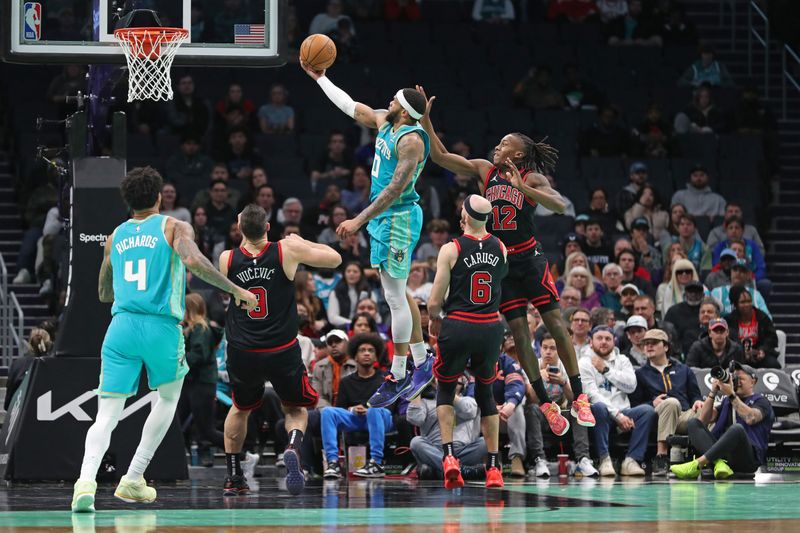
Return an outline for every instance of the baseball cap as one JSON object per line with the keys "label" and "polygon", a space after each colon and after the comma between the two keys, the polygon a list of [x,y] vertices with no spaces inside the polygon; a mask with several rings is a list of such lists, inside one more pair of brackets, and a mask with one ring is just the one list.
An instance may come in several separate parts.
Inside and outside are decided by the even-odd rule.
{"label": "baseball cap", "polygon": [[638,217],[632,222],[631,227],[633,229],[638,228],[642,228],[649,229],[649,224],[648,220],[644,217]]}
{"label": "baseball cap", "polygon": [[742,370],[753,378],[757,380],[757,374],[755,369],[749,365],[738,362],[734,362],[734,368],[737,370]]}
{"label": "baseball cap", "polygon": [[623,285],[620,290],[620,294],[622,294],[625,292],[630,290],[635,292],[637,296],[641,294],[637,286],[631,283],[627,284]]}
{"label": "baseball cap", "polygon": [[654,328],[647,331],[644,336],[642,341],[651,340],[656,340],[664,342],[669,344],[669,339],[667,334],[663,330]]}
{"label": "baseball cap", "polygon": [[584,222],[584,223],[589,221],[589,215],[587,214],[580,214],[576,216],[575,221],[576,222]]}
{"label": "baseball cap", "polygon": [[629,168],[629,173],[643,172],[647,172],[648,168],[646,164],[640,161],[636,161],[631,164]]}
{"label": "baseball cap", "polygon": [[590,332],[590,336],[594,336],[597,332],[605,332],[610,333],[613,337],[614,333],[614,332],[612,328],[608,326],[604,325],[598,325],[593,328]]}
{"label": "baseball cap", "polygon": [[697,163],[692,166],[691,173],[698,172],[696,171],[701,171],[707,174],[708,172],[707,167],[701,163]]}
{"label": "baseball cap", "polygon": [[692,280],[685,285],[684,290],[697,289],[701,291],[705,290],[704,289],[703,284],[700,282],[696,280]]}
{"label": "baseball cap", "polygon": [[724,248],[720,253],[720,260],[724,257],[732,257],[735,261],[738,257],[736,253],[733,249],[729,248]]}
{"label": "baseball cap", "polygon": [[327,334],[323,339],[326,343],[334,338],[337,338],[341,340],[347,340],[348,338],[347,334],[343,331],[339,329],[334,329],[327,333]]}
{"label": "baseball cap", "polygon": [[639,315],[633,315],[629,317],[625,325],[624,329],[626,332],[629,328],[636,327],[640,327],[646,330],[648,326],[645,318]]}
{"label": "baseball cap", "polygon": [[749,271],[751,270],[749,263],[744,259],[738,259],[733,263],[732,268],[738,268],[745,269]]}
{"label": "baseball cap", "polygon": [[579,235],[573,232],[571,232],[566,235],[564,242],[566,243],[569,242],[575,242],[579,240]]}
{"label": "baseball cap", "polygon": [[708,329],[711,330],[721,327],[728,331],[729,326],[724,318],[714,318],[709,321]]}

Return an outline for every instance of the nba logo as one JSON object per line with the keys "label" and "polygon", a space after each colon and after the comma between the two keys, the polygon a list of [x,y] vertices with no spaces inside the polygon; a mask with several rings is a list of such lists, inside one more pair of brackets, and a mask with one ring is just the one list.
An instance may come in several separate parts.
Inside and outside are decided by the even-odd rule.
{"label": "nba logo", "polygon": [[41,37],[41,4],[37,2],[26,2],[24,5],[24,39],[38,41]]}

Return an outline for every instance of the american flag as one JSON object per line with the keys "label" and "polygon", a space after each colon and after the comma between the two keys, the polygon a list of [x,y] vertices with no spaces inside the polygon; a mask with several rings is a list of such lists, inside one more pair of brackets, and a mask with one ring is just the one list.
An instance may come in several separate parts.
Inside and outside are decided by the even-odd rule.
{"label": "american flag", "polygon": [[261,24],[234,24],[234,44],[263,44],[265,40],[265,25]]}

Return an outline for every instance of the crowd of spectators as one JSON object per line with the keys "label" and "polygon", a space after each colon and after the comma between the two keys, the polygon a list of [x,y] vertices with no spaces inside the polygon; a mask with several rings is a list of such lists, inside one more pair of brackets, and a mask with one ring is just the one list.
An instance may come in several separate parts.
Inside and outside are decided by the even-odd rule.
{"label": "crowd of spectators", "polygon": [[[727,366],[732,360],[756,368],[780,368],[776,331],[768,307],[772,285],[767,277],[764,245],[749,207],[718,193],[714,185],[726,179],[702,160],[674,178],[685,185],[669,197],[651,174],[652,160],[679,154],[680,135],[754,131],[766,133],[775,123],[750,86],[734,109],[722,110],[713,103],[714,88],[734,86],[730,73],[706,46],[673,84],[694,88],[691,104],[669,113],[655,100],[637,118],[611,103],[618,100],[570,63],[556,77],[550,65],[535,64],[520,81],[507,87],[517,106],[536,110],[593,109],[598,116],[571,141],[585,157],[629,156],[628,171],[616,193],[599,186],[566,189],[589,199],[566,198],[567,213],[559,215],[537,209],[537,222],[550,228],[556,219],[565,230],[547,251],[598,426],[590,435],[573,424],[575,470],[593,476],[588,444],[591,437],[601,475],[616,472],[608,457],[610,427],[633,433],[619,473],[641,475],[650,427],[657,428],[659,458],[667,452],[665,435],[685,430],[700,398],[685,367]],[[380,384],[393,356],[388,308],[369,260],[369,241],[363,233],[339,240],[334,228],[369,204],[370,169],[374,155],[374,134],[351,127],[327,130],[325,143],[297,175],[269,171],[271,159],[285,154],[264,152],[259,135],[275,143],[296,139],[316,119],[302,111],[310,102],[294,98],[295,87],[279,81],[258,94],[246,94],[246,86],[234,81],[214,102],[189,72],[175,77],[175,99],[164,105],[138,104],[130,109],[132,135],[178,138],[175,151],[163,161],[162,213],[192,223],[199,248],[212,260],[242,241],[235,216],[247,203],[257,203],[269,213],[271,241],[295,234],[332,246],[344,257],[338,270],[299,271],[295,283],[305,361],[321,403],[310,415],[304,467],[333,478],[343,474],[338,458],[338,434],[368,431],[371,455],[361,474],[368,477],[381,470],[384,434],[419,427],[410,452],[436,476],[439,439],[433,399],[426,397],[387,409],[368,409],[365,401]],[[181,412],[188,440],[220,447],[220,434],[214,426],[215,410],[225,409],[224,344],[218,333],[229,300],[196,278],[190,281],[185,326],[190,373]],[[699,38],[678,2],[555,0],[544,3],[543,17],[559,24],[585,24],[598,29],[609,47],[665,47],[697,44]],[[475,183],[428,163],[417,185],[425,215],[425,231],[416,250],[408,289],[427,321],[426,305],[439,249],[458,233],[459,208],[468,194],[479,192]],[[545,475],[543,433],[547,431],[514,353],[513,339],[506,336],[494,393],[511,448],[509,456],[513,474]],[[14,284],[38,280],[56,308],[64,286],[60,259],[64,255],[54,177],[45,175],[39,188],[24,194],[26,227]],[[341,62],[358,63],[365,43],[359,35],[359,21],[380,18],[415,22],[424,17],[425,6],[413,0],[359,1],[329,0],[323,11],[308,17],[308,7],[295,3],[289,18],[290,45],[296,48],[306,33],[298,21],[309,19],[308,33],[328,33],[337,42]],[[467,375],[456,399],[456,451],[466,466],[476,464],[485,447],[478,433],[478,415]],[[530,309],[529,320],[551,396],[565,405],[573,393],[535,310]],[[471,15],[475,25],[506,26],[534,16],[528,2],[475,0]],[[47,98],[59,105],[80,88],[81,70],[70,66],[51,84]],[[263,417],[255,417],[255,433],[279,436],[282,416],[274,401],[265,401]],[[198,16],[197,24],[221,37],[239,2],[230,1],[213,21]],[[454,153],[482,158],[468,140],[446,129],[441,138]],[[685,380],[664,386],[659,377],[668,368],[680,368]],[[568,170],[557,173],[559,182],[569,185],[575,178]],[[307,183],[308,196],[297,193],[299,180]],[[247,441],[252,450],[260,444],[257,438]],[[664,474],[662,457],[655,470]]]}

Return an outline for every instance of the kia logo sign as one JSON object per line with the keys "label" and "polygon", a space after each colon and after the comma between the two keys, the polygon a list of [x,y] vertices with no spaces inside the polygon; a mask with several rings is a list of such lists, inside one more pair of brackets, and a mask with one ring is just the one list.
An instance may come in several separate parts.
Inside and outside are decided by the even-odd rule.
{"label": "kia logo sign", "polygon": [[778,387],[780,379],[778,375],[772,372],[768,372],[763,375],[762,379],[765,385],[770,391],[774,391]]}
{"label": "kia logo sign", "polygon": [[800,386],[800,369],[795,369],[791,374],[791,378],[795,386]]}
{"label": "kia logo sign", "polygon": [[[68,415],[80,422],[91,422],[92,418],[83,410],[82,405],[97,398],[97,392],[93,391],[87,391],[60,407],[53,409],[52,402],[52,391],[48,391],[37,398],[37,420],[44,422],[51,422]],[[140,398],[124,408],[120,417],[120,421],[123,420],[140,409],[155,405],[157,403],[159,396],[157,391],[153,391],[148,394]]]}

